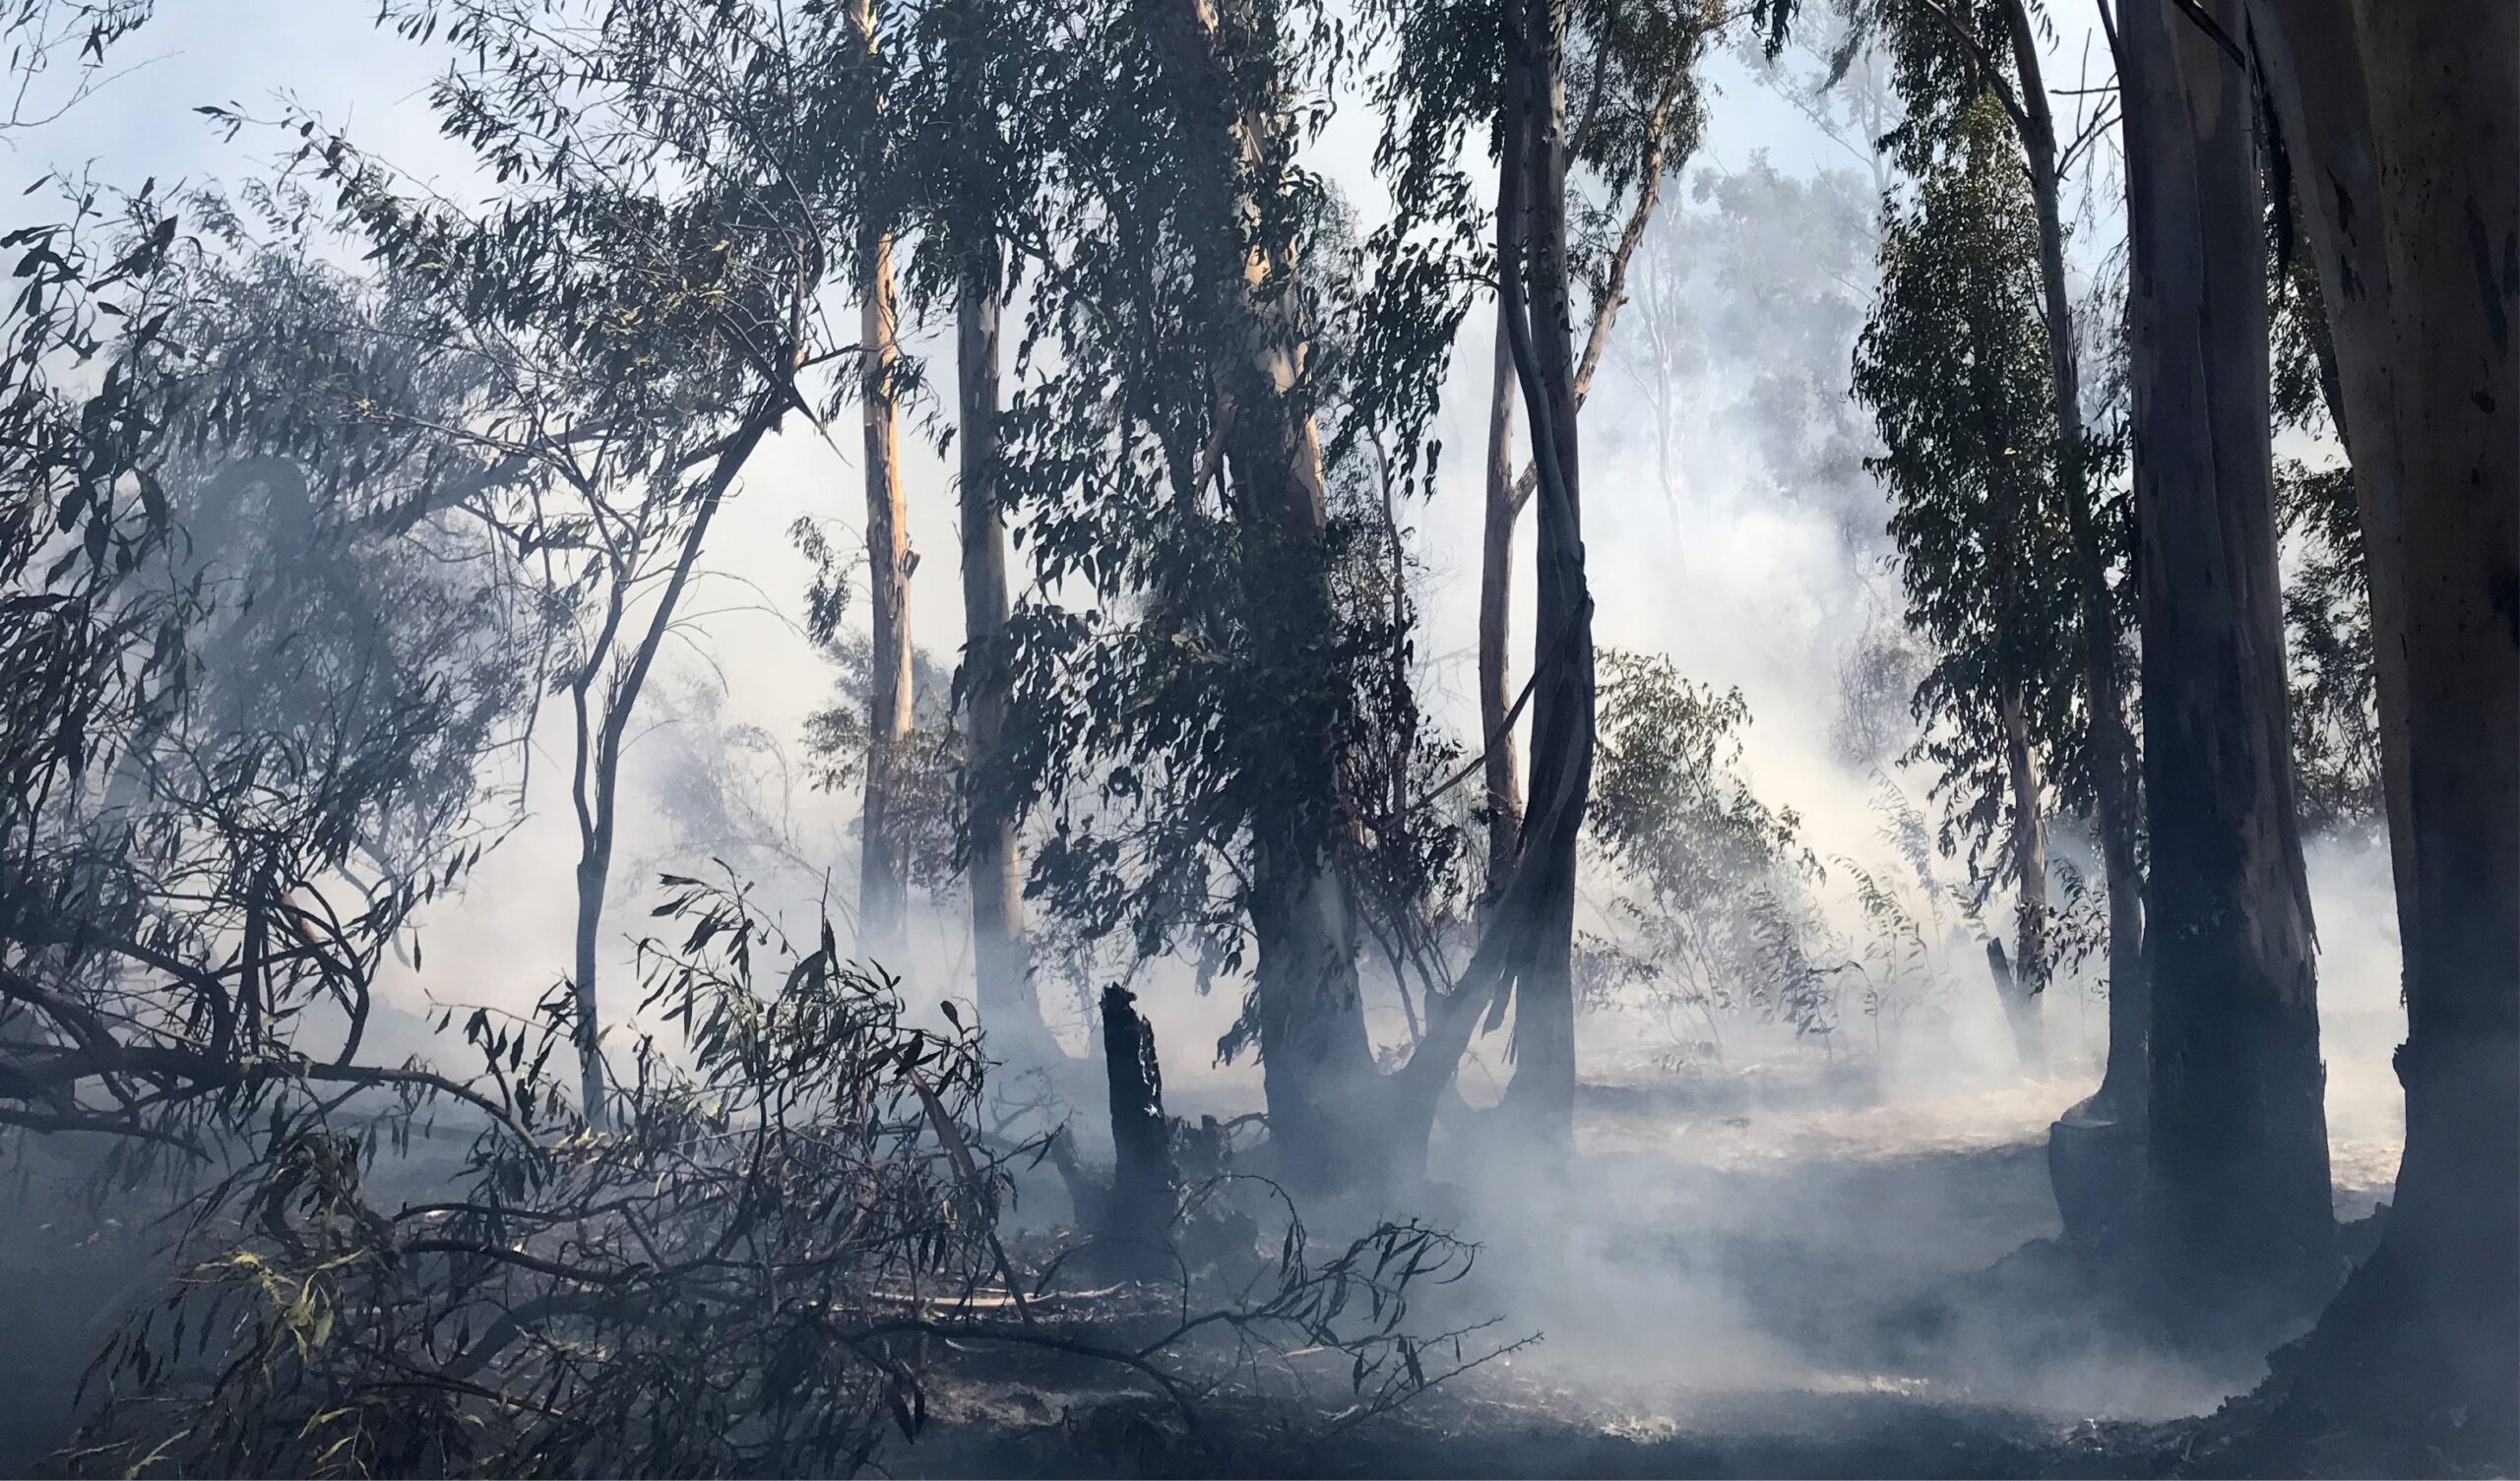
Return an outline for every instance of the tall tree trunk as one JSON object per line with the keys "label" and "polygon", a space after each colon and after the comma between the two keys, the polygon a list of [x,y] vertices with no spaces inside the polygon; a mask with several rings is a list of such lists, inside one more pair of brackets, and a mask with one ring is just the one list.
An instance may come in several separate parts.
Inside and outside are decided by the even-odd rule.
{"label": "tall tree trunk", "polygon": [[[1518,739],[1506,720],[1514,699],[1508,675],[1514,534],[1522,503],[1513,473],[1512,447],[1514,389],[1511,350],[1500,298],[1492,373],[1478,632],[1479,690],[1487,820],[1487,881],[1483,904],[1491,906],[1510,876],[1520,847],[1523,812]],[[1500,233],[1508,226],[1500,216]]]}
{"label": "tall tree trunk", "polygon": [[776,402],[765,397],[720,448],[669,573],[626,664],[606,684],[598,706],[589,705],[597,681],[606,674],[626,613],[629,587],[641,575],[636,554],[610,572],[605,618],[585,661],[570,679],[576,739],[572,799],[582,840],[575,876],[577,899],[573,987],[583,1104],[590,1127],[602,1131],[608,1124],[607,1093],[599,1047],[598,947],[616,829],[619,770],[636,706],[698,562],[715,516],[737,474],[777,419]]}
{"label": "tall tree trunk", "polygon": [[1996,980],[2023,1071],[2042,1074],[2048,1061],[2042,1013],[2049,969],[2048,948],[2048,914],[2046,826],[2042,807],[2040,769],[2032,750],[2026,706],[2019,682],[2006,684],[2000,701],[2006,737],[2006,765],[2012,799],[2010,849],[2017,885],[2015,949],[2010,961],[1997,964]]}
{"label": "tall tree trunk", "polygon": [[[1009,612],[1008,546],[1001,496],[998,429],[1003,249],[988,221],[962,222],[957,300],[957,387],[962,584],[966,641],[962,683],[965,713],[963,785],[976,973],[976,1001],[995,1053],[1014,1064],[1046,1064],[1064,1061],[1042,1021],[1025,934],[1019,822],[1003,758],[1011,680],[1003,648]],[[986,170],[1000,147],[985,99],[985,56],[994,0],[959,0],[953,60],[965,96],[975,101],[968,119],[969,168]]]}
{"label": "tall tree trunk", "polygon": [[[2132,293],[2129,308],[2150,880],[2147,916],[2152,986],[2145,1203],[2147,1244],[2177,1311],[2244,1321],[2301,1311],[2328,1294],[2336,1261],[2309,903],[2296,805],[2272,472],[2265,268],[2251,81],[2172,0],[2129,0],[2120,13]],[[2202,0],[2227,32],[2242,32],[2241,0]]]}
{"label": "tall tree trunk", "polygon": [[1532,788],[1534,799],[1548,799],[1549,828],[1525,838],[1521,868],[1535,871],[1529,913],[1491,926],[1522,934],[1515,989],[1515,1071],[1501,1107],[1514,1131],[1544,1148],[1571,1154],[1575,1074],[1571,965],[1576,851],[1592,768],[1595,715],[1591,608],[1581,537],[1576,368],[1567,253],[1565,114],[1561,9],[1536,0],[1504,0],[1506,177],[1523,252],[1500,270],[1511,346],[1531,427],[1541,510],[1538,535]]}
{"label": "tall tree trunk", "polygon": [[997,481],[1000,298],[997,293],[994,249],[973,253],[959,285],[957,311],[962,575],[966,632],[964,797],[970,849],[966,867],[974,925],[976,1004],[998,1053],[1018,1062],[1043,1063],[1051,1049],[1032,978],[1023,916],[1022,860],[1016,812],[1004,770],[1004,731],[1009,706],[1008,674],[1002,649],[1009,607],[1006,537]]}
{"label": "tall tree trunk", "polygon": [[[1537,487],[1536,463],[1515,476],[1511,458],[1515,371],[1500,293],[1492,374],[1479,619],[1479,678],[1488,824],[1488,904],[1500,894],[1519,851],[1524,814],[1518,739],[1504,723],[1514,697],[1507,678],[1514,534],[1521,513]],[[1668,157],[1666,132],[1669,116],[1686,91],[1690,73],[1685,65],[1670,78],[1647,122],[1637,197],[1607,261],[1599,299],[1573,382],[1573,406],[1581,410],[1625,299],[1631,267],[1658,205]],[[1503,210],[1507,183],[1499,171],[1498,262],[1521,260],[1521,213]]]}
{"label": "tall tree trunk", "polygon": [[861,345],[867,550],[871,626],[867,758],[861,818],[860,951],[880,956],[897,955],[903,948],[907,902],[907,859],[894,815],[895,773],[913,723],[912,642],[909,621],[910,580],[914,561],[908,539],[905,500],[898,467],[898,419],[895,379],[900,359],[890,233],[871,232],[861,268]]}
{"label": "tall tree trunk", "polygon": [[[1294,400],[1310,343],[1292,240],[1246,226],[1275,218],[1260,198],[1286,193],[1286,99],[1246,95],[1253,85],[1224,64],[1225,20],[1212,0],[1139,0],[1193,148],[1203,152],[1210,231],[1199,247],[1199,272],[1215,292],[1222,322],[1239,327],[1239,354],[1220,357],[1216,403],[1252,574],[1246,579],[1256,660],[1329,654],[1334,611],[1329,580],[1327,488],[1315,420]],[[1255,789],[1274,803],[1253,816],[1248,908],[1256,945],[1253,998],[1274,1155],[1282,1176],[1301,1186],[1340,1186],[1373,1176],[1382,1151],[1363,1112],[1375,1075],[1358,990],[1355,928],[1335,850],[1342,806],[1334,696],[1321,692],[1340,678],[1327,668],[1293,675],[1295,713],[1319,712],[1321,727],[1297,744],[1247,759],[1272,784]],[[1237,17],[1236,31],[1260,18]]]}
{"label": "tall tree trunk", "polygon": [[2003,0],[2020,93],[2017,107],[2038,220],[2045,328],[2049,350],[2057,438],[2057,490],[2067,516],[2081,631],[2081,649],[2109,916],[2110,1049],[2100,1099],[2117,1117],[2139,1116],[2144,1083],[2143,1042],[2149,1012],[2143,961],[2142,881],[2137,846],[2141,827],[2134,743],[2125,723],[2116,626],[2088,472],[2069,285],[2065,274],[2056,135],[2038,53],[2037,31],[2023,0]]}
{"label": "tall tree trunk", "polygon": [[2334,1419],[2404,1431],[2457,1462],[2508,1468],[2520,1454],[2520,378],[2511,341],[2520,295],[2520,9],[2361,0],[2253,0],[2247,9],[2305,205],[2338,355],[2368,562],[2392,849],[2404,863],[2397,902],[2410,1028],[2396,1063],[2407,1096],[2405,1155],[2381,1242],[2288,1364],[2290,1427],[2314,1434]]}

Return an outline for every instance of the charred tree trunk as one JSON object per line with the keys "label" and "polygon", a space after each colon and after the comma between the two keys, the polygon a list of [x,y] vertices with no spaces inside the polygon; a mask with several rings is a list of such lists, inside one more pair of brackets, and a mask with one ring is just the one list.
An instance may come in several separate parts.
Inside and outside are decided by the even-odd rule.
{"label": "charred tree trunk", "polygon": [[1296,399],[1310,342],[1292,241],[1272,230],[1251,231],[1279,214],[1260,199],[1288,192],[1285,99],[1243,94],[1255,86],[1223,62],[1225,20],[1211,0],[1139,0],[1193,148],[1202,151],[1210,230],[1198,249],[1200,274],[1216,295],[1220,322],[1237,327],[1238,352],[1221,356],[1214,395],[1243,538],[1254,663],[1283,664],[1297,741],[1245,759],[1270,783],[1253,789],[1273,801],[1251,818],[1252,863],[1247,905],[1255,939],[1254,1011],[1269,1112],[1271,1147],[1281,1175],[1298,1186],[1342,1186],[1373,1175],[1381,1148],[1362,1111],[1375,1076],[1358,990],[1355,927],[1335,849],[1343,810],[1336,725],[1338,673],[1329,669],[1334,610],[1330,586],[1327,488],[1314,417]]}
{"label": "charred tree trunk", "polygon": [[2398,910],[2410,1029],[2396,1061],[2407,1095],[2407,1141],[2393,1206],[2376,1253],[2353,1274],[2302,1349],[2278,1366],[2290,1387],[2281,1427],[2308,1436],[2339,1420],[2402,1433],[2455,1461],[2508,1469],[2520,1455],[2520,375],[2511,341],[2520,293],[2520,10],[2347,0],[2252,0],[2247,11],[2306,209],[2339,361],[2369,572],[2392,850],[2401,859]]}
{"label": "charred tree trunk", "polygon": [[1504,0],[1505,205],[1520,226],[1506,237],[1523,251],[1499,268],[1510,345],[1530,424],[1539,500],[1532,792],[1548,826],[1527,833],[1517,873],[1532,872],[1523,911],[1497,913],[1489,928],[1515,933],[1515,1072],[1500,1108],[1514,1132],[1547,1149],[1570,1154],[1575,1079],[1571,955],[1577,847],[1593,763],[1595,704],[1591,607],[1581,536],[1576,368],[1567,253],[1565,112],[1561,9],[1532,0]]}
{"label": "charred tree trunk", "polygon": [[2144,1081],[2143,1044],[2149,1013],[2143,961],[2144,923],[2138,842],[2141,828],[2134,744],[2125,721],[2116,626],[2108,580],[2109,553],[2103,547],[2089,478],[2069,286],[2065,274],[2057,140],[2039,59],[2035,25],[2023,0],[2003,0],[2020,93],[2012,106],[2026,152],[2038,222],[2045,328],[2049,351],[2057,439],[2057,489],[2067,517],[2081,628],[2081,651],[2109,916],[2110,1050],[2100,1099],[2119,1117],[2139,1115]]}
{"label": "charred tree trunk", "polygon": [[[2145,1203],[2147,1245],[2176,1311],[2247,1320],[2307,1310],[2329,1292],[2336,1259],[2309,904],[2296,806],[2272,474],[2265,268],[2250,78],[2170,0],[2131,0],[2120,12],[2131,268],[2131,368],[2150,878],[2147,913],[2152,986]],[[2205,8],[2228,32],[2243,31],[2239,0],[2205,0]]]}
{"label": "charred tree trunk", "polygon": [[[1515,530],[1523,501],[1514,476],[1512,451],[1514,385],[1510,344],[1500,297],[1491,387],[1478,634],[1479,686],[1487,824],[1487,882],[1483,904],[1491,908],[1511,874],[1520,848],[1523,812],[1518,739],[1507,719],[1514,698],[1508,675]],[[1501,235],[1510,225],[1500,214],[1500,257],[1504,256]]]}
{"label": "charred tree trunk", "polygon": [[[912,643],[909,613],[910,582],[915,559],[909,545],[905,497],[900,479],[897,387],[900,358],[891,232],[880,219],[870,219],[862,229],[857,286],[860,305],[860,377],[867,516],[865,529],[871,627],[866,771],[861,813],[860,952],[879,956],[897,955],[906,943],[907,861],[895,815],[896,771],[913,723]],[[857,27],[869,53],[880,44],[874,0],[858,0]]]}

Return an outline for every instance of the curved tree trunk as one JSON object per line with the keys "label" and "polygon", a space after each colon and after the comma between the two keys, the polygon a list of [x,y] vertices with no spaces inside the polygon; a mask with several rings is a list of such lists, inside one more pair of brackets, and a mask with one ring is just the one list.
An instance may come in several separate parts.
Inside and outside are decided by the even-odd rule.
{"label": "curved tree trunk", "polygon": [[[2265,266],[2249,78],[2169,0],[2128,0],[2121,23],[2131,267],[2131,358],[2150,879],[2151,1006],[2145,1207],[2149,1251],[2177,1312],[2215,1311],[2227,1323],[2305,1311],[2331,1289],[2336,1262],[2309,904],[2295,796],[2271,456]],[[2227,31],[2240,31],[2240,0],[2205,0]]]}
{"label": "curved tree trunk", "polygon": [[1523,252],[1500,268],[1511,347],[1531,426],[1540,508],[1538,528],[1532,794],[1549,800],[1548,827],[1526,837],[1518,871],[1533,871],[1528,913],[1500,917],[1491,927],[1520,935],[1515,988],[1515,1072],[1500,1107],[1513,1131],[1545,1149],[1571,1154],[1575,1077],[1571,965],[1577,847],[1593,763],[1595,708],[1591,607],[1581,536],[1576,365],[1568,270],[1562,10],[1534,0],[1506,0],[1506,177]]}
{"label": "curved tree trunk", "polygon": [[2508,1469],[2520,1453],[2520,373],[2512,343],[2520,290],[2520,9],[2366,0],[2251,0],[2247,12],[2294,163],[2336,343],[2370,577],[2381,725],[2410,1032],[2396,1059],[2407,1096],[2407,1148],[2382,1240],[2289,1362],[2284,1430],[2314,1435],[2342,1416],[2364,1430],[2397,1429],[2456,1461]]}

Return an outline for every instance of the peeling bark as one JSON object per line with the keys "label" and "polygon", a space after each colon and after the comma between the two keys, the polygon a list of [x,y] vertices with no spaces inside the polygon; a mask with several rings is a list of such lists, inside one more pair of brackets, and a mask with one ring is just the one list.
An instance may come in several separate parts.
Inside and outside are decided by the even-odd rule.
{"label": "peeling bark", "polygon": [[[897,390],[900,356],[891,233],[880,222],[869,222],[862,239],[857,288],[861,311],[860,353],[866,510],[865,542],[872,631],[866,769],[861,823],[859,950],[873,956],[891,956],[903,950],[907,904],[907,857],[893,815],[896,766],[912,730],[913,712],[910,580],[915,561],[908,540],[906,502],[900,479]],[[879,44],[874,0],[858,0],[857,27],[868,52]]]}

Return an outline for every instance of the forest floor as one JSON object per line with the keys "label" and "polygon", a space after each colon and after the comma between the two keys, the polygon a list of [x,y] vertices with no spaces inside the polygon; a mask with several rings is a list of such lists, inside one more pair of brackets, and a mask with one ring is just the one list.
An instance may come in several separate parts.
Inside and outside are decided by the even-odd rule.
{"label": "forest floor", "polygon": [[[1495,1319],[1465,1350],[1538,1338],[1388,1413],[1324,1434],[1321,1417],[1348,1401],[1345,1359],[1296,1359],[1312,1402],[1219,1393],[1193,1426],[1116,1374],[1014,1357],[934,1394],[929,1428],[878,1458],[899,1475],[2154,1476],[2224,1468],[2191,1453],[2212,1435],[2196,1420],[2264,1377],[2263,1353],[2172,1353],[2125,1317],[2062,1249],[2044,1154],[2047,1122],[2089,1088],[2060,1077],[1893,1095],[1858,1065],[1798,1051],[1711,1073],[1599,1076],[1581,1091],[1578,1157],[1559,1167],[1434,1166],[1437,1183],[1374,1207],[1306,1211],[1318,1249],[1374,1217],[1419,1215],[1481,1243],[1474,1275],[1416,1301],[1410,1326],[1429,1331]],[[64,1203],[0,1246],[19,1309],[0,1330],[0,1474],[43,1473],[66,1433],[79,1363],[111,1316],[156,1276],[135,1236]],[[2358,1220],[2385,1196],[2396,1158],[2395,1126],[2331,1116],[2340,1216]],[[1178,1112],[1242,1110],[1189,1089],[1173,1097]]]}
{"label": "forest floor", "polygon": [[[2089,1086],[2046,1078],[1922,1094],[1888,1095],[1860,1069],[1797,1054],[1706,1077],[1643,1077],[1584,1086],[1577,1159],[1568,1168],[1444,1168],[1453,1182],[1416,1197],[1450,1207],[1382,1207],[1380,1214],[1421,1213],[1482,1243],[1477,1273],[1412,1312],[1425,1328],[1495,1316],[1483,1338],[1540,1338],[1388,1414],[1324,1435],[1278,1402],[1212,1400],[1195,1428],[1139,1394],[1012,1377],[940,1403],[936,1427],[885,1459],[900,1474],[1465,1476],[2137,1476],[2218,1471],[2207,1415],[2265,1377],[2263,1351],[2173,1352],[2063,1250],[2046,1166],[2046,1125]],[[2361,1220],[2386,1196],[2397,1153],[2395,1126],[2344,1116],[2333,1135],[2340,1217]],[[1319,1374],[1315,1416],[1344,1399],[1345,1362]]]}

